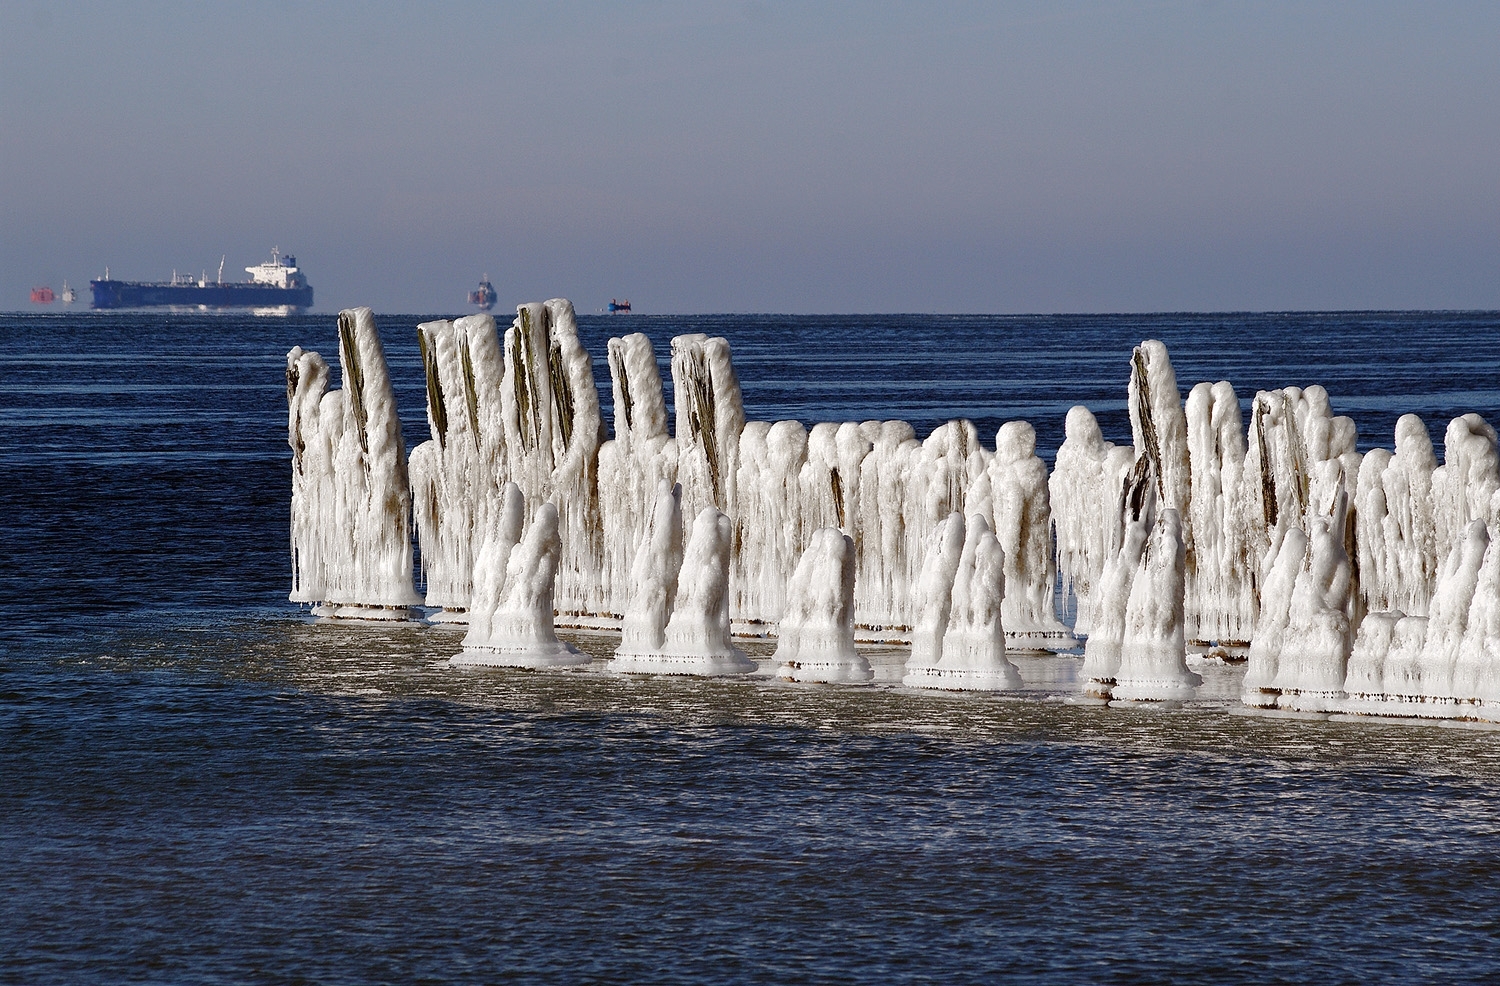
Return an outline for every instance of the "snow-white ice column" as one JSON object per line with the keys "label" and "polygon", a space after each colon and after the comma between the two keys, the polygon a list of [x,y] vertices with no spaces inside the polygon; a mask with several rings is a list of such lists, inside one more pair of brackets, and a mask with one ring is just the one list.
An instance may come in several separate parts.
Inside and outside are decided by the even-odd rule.
{"label": "snow-white ice column", "polygon": [[1109,556],[1119,547],[1121,492],[1135,460],[1132,449],[1105,441],[1095,416],[1084,406],[1071,407],[1065,421],[1065,439],[1057,453],[1054,468],[1048,482],[1058,569],[1065,593],[1071,591],[1077,602],[1073,632],[1080,636],[1090,633],[1092,625],[1092,594]]}
{"label": "snow-white ice column", "polygon": [[781,617],[785,604],[786,583],[803,549],[801,496],[799,482],[807,458],[808,434],[799,421],[750,422],[745,425],[738,442],[736,548],[732,561],[732,610],[736,618],[756,623],[773,622]]}
{"label": "snow-white ice column", "polygon": [[616,671],[656,670],[652,655],[660,654],[666,643],[666,628],[673,609],[683,557],[683,527],[680,504],[680,486],[670,485],[664,478],[660,483],[630,571],[633,595],[622,622],[621,640],[609,668]]}
{"label": "snow-white ice column", "polygon": [[740,387],[732,365],[730,348],[726,339],[696,334],[677,336],[671,342],[675,413],[675,435],[678,451],[678,481],[683,487],[682,501],[685,516],[697,516],[707,505],[734,516],[739,442],[745,423]]}
{"label": "snow-white ice column", "polygon": [[507,482],[498,494],[494,508],[487,513],[480,534],[480,544],[471,573],[472,591],[468,613],[468,634],[477,644],[489,641],[493,634],[492,623],[505,591],[507,569],[511,553],[520,540],[524,529],[525,511],[524,497],[515,483]]}
{"label": "snow-white ice column", "polygon": [[1179,515],[1175,508],[1161,511],[1132,584],[1126,611],[1120,664],[1112,691],[1112,699],[1131,701],[1185,700],[1192,697],[1203,679],[1187,668],[1184,620],[1185,577],[1185,552]]}
{"label": "snow-white ice column", "polygon": [[608,357],[612,383],[614,438],[600,446],[598,473],[599,507],[604,536],[603,590],[608,613],[623,614],[635,595],[631,575],[640,541],[651,520],[657,490],[664,480],[670,487],[677,479],[677,443],[669,437],[663,387],[651,341],[643,334],[637,333],[608,340]]}
{"label": "snow-white ice column", "polygon": [[1454,668],[1454,695],[1466,715],[1476,718],[1492,720],[1500,719],[1500,540],[1491,535],[1480,569],[1468,615],[1467,623]]}
{"label": "snow-white ice column", "polygon": [[1107,700],[1111,697],[1121,665],[1127,626],[1127,613],[1135,581],[1156,524],[1157,492],[1153,464],[1148,457],[1137,459],[1123,488],[1119,503],[1121,536],[1119,546],[1107,560],[1092,595],[1093,627],[1085,645],[1085,661],[1080,673],[1083,693],[1088,697]]}
{"label": "snow-white ice column", "polygon": [[859,622],[871,627],[910,626],[918,620],[912,602],[918,574],[923,564],[923,539],[908,529],[906,509],[909,464],[920,448],[910,423],[900,421],[868,422],[861,425],[873,444],[860,466],[856,548],[859,555],[856,579],[856,615]]}
{"label": "snow-white ice column", "polygon": [[287,354],[288,441],[292,451],[292,482],[290,524],[292,587],[289,598],[294,602],[315,603],[327,598],[331,568],[352,555],[352,549],[343,542],[352,534],[339,526],[324,528],[335,519],[338,496],[335,460],[343,428],[343,400],[329,394],[326,419],[323,413],[329,377],[328,363],[318,354],[295,347]]}
{"label": "snow-white ice column", "polygon": [[[966,528],[956,513],[936,529],[930,554],[931,569],[925,564],[919,625],[924,640],[919,650],[914,639],[913,653],[906,664],[903,685],[952,690],[995,691],[1020,687],[1021,681],[1017,668],[1007,660],[1002,601],[1006,594],[1006,554],[982,514],[971,515]],[[957,532],[963,532],[963,544],[955,567],[952,562],[952,543]],[[946,606],[934,596],[945,582],[951,586],[951,598]],[[946,612],[947,626],[938,634],[932,624]]]}
{"label": "snow-white ice column", "polygon": [[1329,516],[1314,519],[1306,563],[1297,574],[1290,599],[1289,616],[1271,689],[1278,693],[1277,704],[1284,708],[1317,712],[1332,711],[1341,708],[1354,634],[1352,627],[1352,568],[1344,543],[1348,499],[1341,489]]}
{"label": "snow-white ice column", "polygon": [[1463,535],[1471,521],[1480,520],[1493,527],[1495,520],[1496,495],[1500,490],[1500,460],[1497,456],[1496,432],[1479,414],[1469,413],[1452,420],[1447,427],[1444,440],[1444,464],[1435,471],[1432,478],[1436,540],[1439,547],[1451,545]]}
{"label": "snow-white ice column", "polygon": [[1275,686],[1283,650],[1286,646],[1297,580],[1305,565],[1309,540],[1299,527],[1277,527],[1282,536],[1267,556],[1266,574],[1263,578],[1258,617],[1250,645],[1246,673],[1242,683],[1242,701],[1248,706],[1275,707],[1279,693]]}
{"label": "snow-white ice column", "polygon": [[787,591],[787,604],[779,626],[779,644],[774,656],[780,664],[779,676],[800,682],[863,683],[873,679],[873,671],[866,659],[855,650],[853,613],[856,557],[853,539],[835,527],[815,531],[790,580]]}
{"label": "snow-white ice column", "polygon": [[910,655],[906,665],[908,671],[937,666],[943,654],[943,642],[951,614],[953,589],[966,538],[966,525],[962,514],[955,511],[937,524],[924,540],[923,562],[919,577],[914,583],[913,626]]}
{"label": "snow-white ice column", "polygon": [[1431,600],[1439,562],[1433,492],[1433,475],[1437,467],[1428,431],[1419,417],[1408,413],[1398,420],[1395,430],[1395,454],[1377,448],[1366,455],[1359,471],[1356,499],[1360,581],[1366,609],[1371,612],[1396,610],[1410,614],[1426,613]]}
{"label": "snow-white ice column", "polygon": [[729,518],[715,508],[706,505],[696,518],[682,561],[672,611],[664,632],[665,642],[659,650],[648,654],[618,654],[610,666],[617,670],[671,674],[712,675],[741,674],[756,670],[756,663],[731,644],[728,590],[730,553],[733,530]]}
{"label": "snow-white ice column", "polygon": [[497,597],[501,600],[484,622],[476,604],[461,653],[449,658],[452,666],[495,666],[539,669],[587,664],[590,658],[556,637],[554,626],[554,596],[561,548],[558,510],[549,502],[538,505],[522,540],[509,552],[504,573],[503,591],[495,592],[493,571],[486,571],[485,585],[476,584],[475,599]]}
{"label": "snow-white ice column", "polygon": [[506,371],[502,387],[509,478],[520,486],[532,511],[545,499],[556,505],[563,544],[557,591],[560,610],[567,613],[594,613],[606,610],[601,572],[604,554],[597,488],[598,453],[604,434],[591,358],[579,343],[573,305],[562,298],[519,306],[516,319],[504,336]]}
{"label": "snow-white ice column", "polygon": [[486,536],[488,512],[499,507],[499,488],[505,463],[501,392],[504,367],[493,317],[483,313],[452,321],[423,322],[417,330],[427,386],[427,417],[431,437],[412,450],[409,467],[417,535],[426,587],[426,603],[443,611],[433,619],[462,621],[471,599],[473,561]]}
{"label": "snow-white ice column", "polygon": [[1227,380],[1213,384],[1199,383],[1190,392],[1185,406],[1191,479],[1188,513],[1194,550],[1186,587],[1186,632],[1190,640],[1243,643],[1250,639],[1256,612],[1257,537],[1251,532],[1243,481],[1247,448],[1238,398]]}
{"label": "snow-white ice column", "polygon": [[[294,566],[304,554],[318,558],[315,579],[294,578],[293,600],[320,602],[322,614],[368,618],[409,618],[410,607],[420,602],[412,583],[411,503],[404,443],[382,346],[369,308],[341,311],[337,319],[343,387],[337,391],[316,394],[317,418],[311,416],[315,389],[326,387],[327,377],[299,348],[288,354],[289,436],[294,452],[294,475],[302,475],[301,501],[294,478],[293,531]],[[300,536],[318,541],[316,547],[295,541]],[[307,496],[311,482],[323,487],[313,496]],[[308,446],[320,446],[312,457],[305,454]],[[312,508],[320,512],[313,517],[304,516]],[[309,477],[309,466],[319,472]]]}
{"label": "snow-white ice column", "polygon": [[1003,423],[996,436],[996,451],[988,469],[994,533],[1004,557],[1004,624],[1008,643],[1017,649],[1060,650],[1075,648],[1078,642],[1056,616],[1054,593],[1056,574],[1051,532],[1051,514],[1046,463],[1035,453],[1036,439],[1034,427],[1023,420]]}

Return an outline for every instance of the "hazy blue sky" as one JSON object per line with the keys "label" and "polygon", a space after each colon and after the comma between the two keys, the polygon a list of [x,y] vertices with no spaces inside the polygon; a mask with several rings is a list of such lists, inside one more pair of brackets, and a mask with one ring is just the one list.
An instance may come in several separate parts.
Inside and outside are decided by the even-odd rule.
{"label": "hazy blue sky", "polygon": [[85,285],[105,269],[130,280],[260,262],[274,243],[300,257],[323,310],[364,303],[383,311],[464,312],[464,293],[488,271],[502,305],[562,295],[589,311],[620,295],[644,311],[1012,312],[1500,306],[1500,3],[1288,3],[678,4],[36,3],[0,2],[0,308],[25,308],[32,283]]}

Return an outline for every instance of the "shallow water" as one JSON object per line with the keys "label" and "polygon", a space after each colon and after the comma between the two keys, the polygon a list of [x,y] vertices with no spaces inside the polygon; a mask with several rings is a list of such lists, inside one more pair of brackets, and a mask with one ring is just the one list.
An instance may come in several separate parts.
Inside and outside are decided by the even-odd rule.
{"label": "shallow water", "polygon": [[[293,343],[335,354],[333,319],[81,313],[65,317],[0,316],[4,566],[0,570],[0,982],[28,982],[869,981],[1408,981],[1493,978],[1500,950],[1500,734],[1422,726],[1260,718],[1234,714],[1239,669],[1205,666],[1204,700],[1178,709],[1108,709],[1067,704],[1079,659],[1016,656],[1027,686],[1016,698],[931,694],[898,688],[900,648],[869,648],[877,684],[861,688],[618,676],[602,671],[608,635],[572,634],[596,664],[576,672],[452,671],[444,663],[459,641],[454,629],[316,624],[285,601],[287,481],[282,355]],[[1181,385],[1228,376],[1245,400],[1259,387],[1320,381],[1361,427],[1362,445],[1387,444],[1396,415],[1422,412],[1439,444],[1448,416],[1474,409],[1495,420],[1500,315],[1046,317],[1040,319],[584,318],[583,333],[598,362],[609,331],[711,331],[731,339],[750,417],[908,417],[922,434],[948,416],[972,416],[988,440],[1003,419],[1029,415],[1050,454],[1069,404],[1086,400],[1120,441],[1129,344],[1151,335],[1169,342]],[[426,437],[413,317],[382,318],[410,444]],[[769,672],[771,642],[745,643]]]}

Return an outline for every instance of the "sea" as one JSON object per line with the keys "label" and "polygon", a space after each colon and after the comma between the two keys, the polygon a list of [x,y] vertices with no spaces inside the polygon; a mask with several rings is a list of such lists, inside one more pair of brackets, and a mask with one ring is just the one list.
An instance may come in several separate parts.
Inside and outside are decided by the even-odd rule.
{"label": "sea", "polygon": [[[1010,697],[926,693],[899,688],[900,649],[871,649],[880,678],[867,688],[609,675],[607,634],[571,634],[596,662],[580,672],[450,671],[460,637],[449,627],[320,623],[289,601],[289,475],[283,359],[295,344],[337,360],[335,316],[84,311],[0,316],[0,983],[974,983],[1475,982],[1500,980],[1500,733],[1424,725],[1252,717],[1237,712],[1235,668],[1209,668],[1210,698],[1175,708],[1112,709],[1065,703],[1079,658],[1017,658],[1028,687]],[[665,360],[672,335],[699,331],[729,339],[750,419],[908,419],[922,436],[948,418],[971,418],[988,444],[1004,420],[1031,420],[1050,460],[1072,404],[1090,406],[1112,441],[1129,441],[1125,402],[1131,346],[1148,337],[1167,342],[1183,394],[1196,381],[1229,379],[1247,408],[1257,389],[1320,384],[1358,425],[1361,449],[1389,445],[1400,414],[1421,414],[1439,450],[1448,419],[1472,410],[1500,423],[1500,312],[1364,312],[1038,316],[579,316],[608,417],[607,337],[645,331]],[[409,447],[428,437],[415,325],[434,315],[378,314]],[[745,641],[767,670],[775,642]]]}

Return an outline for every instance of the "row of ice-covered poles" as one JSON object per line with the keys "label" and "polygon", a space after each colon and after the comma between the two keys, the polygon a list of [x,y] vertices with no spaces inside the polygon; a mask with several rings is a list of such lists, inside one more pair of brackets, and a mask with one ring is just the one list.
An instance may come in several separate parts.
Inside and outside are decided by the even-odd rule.
{"label": "row of ice-covered poles", "polygon": [[[1081,637],[1097,623],[1096,589],[1127,540],[1130,517],[1123,495],[1138,458],[1148,462],[1159,514],[1175,511],[1183,550],[1181,634],[1189,641],[1243,642],[1272,636],[1282,601],[1266,599],[1289,532],[1301,532],[1298,572],[1312,569],[1318,530],[1331,531],[1344,551],[1348,585],[1338,606],[1347,620],[1345,664],[1368,612],[1388,622],[1431,617],[1443,567],[1457,547],[1494,528],[1500,479],[1494,430],[1475,414],[1449,424],[1441,466],[1422,420],[1408,414],[1398,422],[1393,449],[1358,453],[1353,420],[1335,415],[1321,386],[1258,392],[1247,421],[1228,382],[1197,384],[1183,401],[1164,345],[1147,340],[1128,356],[1130,445],[1108,443],[1088,409],[1073,407],[1050,476],[1027,422],[1006,422],[989,450],[969,421],[950,421],[921,440],[905,422],[746,422],[727,340],[687,334],[671,341],[675,428],[671,428],[654,351],[641,334],[611,339],[607,348],[614,404],[613,437],[606,435],[590,355],[579,343],[571,304],[556,300],[522,306],[502,337],[488,315],[422,324],[418,331],[427,383],[429,437],[406,456],[383,352],[369,310],[353,309],[338,318],[343,387],[329,391],[329,368],[318,355],[295,349],[288,356],[289,437],[293,448],[293,599],[333,606],[402,607],[420,604],[460,613],[470,604],[474,563],[506,482],[516,482],[528,504],[555,503],[562,545],[555,603],[563,614],[618,617],[630,606],[632,563],[660,482],[679,483],[686,518],[711,504],[733,524],[729,608],[736,621],[775,624],[787,605],[786,587],[800,555],[818,530],[837,527],[852,538],[855,555],[854,616],[863,627],[910,627],[928,539],[950,513],[983,517],[1004,548],[1004,625],[1008,638],[1040,646],[1072,643],[1055,609],[1057,578],[1077,602],[1075,630]],[[411,577],[413,520],[427,593],[418,597]]]}

